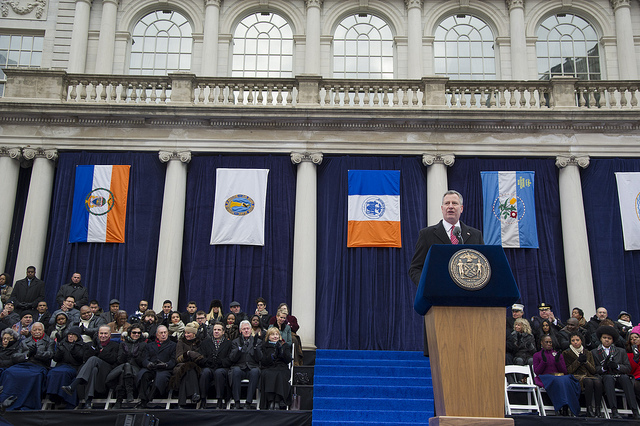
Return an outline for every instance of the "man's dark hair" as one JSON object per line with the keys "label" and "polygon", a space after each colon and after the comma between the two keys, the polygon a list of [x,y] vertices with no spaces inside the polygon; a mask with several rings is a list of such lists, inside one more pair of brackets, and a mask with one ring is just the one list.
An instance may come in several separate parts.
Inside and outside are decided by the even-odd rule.
{"label": "man's dark hair", "polygon": [[265,305],[267,304],[265,299],[261,297],[258,297],[256,300],[256,304],[261,302],[265,304]]}
{"label": "man's dark hair", "polygon": [[94,299],[90,301],[89,304],[89,305],[94,304],[98,305],[99,306],[100,306],[98,301]]}
{"label": "man's dark hair", "polygon": [[36,271],[36,267],[34,266],[28,266],[26,269],[26,271],[33,270],[34,272]]}
{"label": "man's dark hair", "polygon": [[189,301],[187,305],[187,306],[192,304],[197,306],[197,303],[194,301]]}

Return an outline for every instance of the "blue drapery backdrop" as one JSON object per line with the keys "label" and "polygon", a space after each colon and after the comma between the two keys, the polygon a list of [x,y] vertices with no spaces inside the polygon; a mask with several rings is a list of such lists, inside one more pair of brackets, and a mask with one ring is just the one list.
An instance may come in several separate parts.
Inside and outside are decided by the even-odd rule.
{"label": "blue drapery backdrop", "polygon": [[[422,348],[422,318],[413,309],[416,287],[408,277],[408,270],[419,231],[426,223],[426,171],[419,157],[375,157],[325,156],[322,163],[318,168],[318,228],[316,328],[316,344],[317,348],[348,349],[417,350]],[[347,248],[347,199],[348,195],[347,172],[351,170],[401,170],[401,228],[402,248]]]}
{"label": "blue drapery backdrop", "polygon": [[[256,309],[255,298],[262,297],[268,301],[267,310],[274,316],[278,304],[284,302],[291,306],[293,243],[296,183],[296,168],[288,155],[240,156],[196,156],[191,160],[187,182],[185,228],[182,264],[182,281],[180,289],[180,306],[182,311],[190,299],[196,301],[199,307],[208,312],[211,299],[221,299],[224,313],[229,312],[229,303],[234,300],[239,302],[243,311],[252,314]],[[269,169],[266,209],[265,246],[223,245],[210,245],[217,168],[250,168]],[[293,315],[305,306],[293,307]]]}
{"label": "blue drapery backdrop", "polygon": [[[42,278],[46,284],[46,298],[51,311],[56,310],[55,296],[60,286],[69,282],[72,273],[79,272],[91,298],[97,299],[106,311],[110,298],[118,298],[122,308],[133,314],[140,299],[152,300],[154,288],[158,241],[166,165],[160,162],[157,153],[62,152],[59,156],[55,177],[49,227],[49,233]],[[131,165],[126,217],[125,244],[105,243],[69,243],[69,234],[75,178],[75,165],[115,165]]]}
{"label": "blue drapery backdrop", "polygon": [[455,164],[449,169],[448,178],[449,188],[459,191],[464,196],[464,210],[460,219],[467,224],[482,230],[483,226],[483,198],[480,171],[535,171],[535,191],[536,217],[539,245],[539,249],[504,249],[521,294],[521,301],[525,306],[525,316],[529,318],[538,313],[537,307],[540,302],[545,302],[553,307],[554,314],[562,320],[566,320],[570,315],[567,298],[559,198],[558,171],[554,159],[502,158],[495,159],[479,158],[456,158]]}
{"label": "blue drapery backdrop", "polygon": [[[9,245],[5,262],[5,271],[11,275],[15,269],[21,232],[23,223],[31,175],[31,167],[25,168],[21,167],[19,172],[14,209],[13,214],[12,225],[9,238]],[[24,271],[15,271],[15,276],[11,276],[14,282],[18,279],[23,279],[26,275],[26,270]]]}
{"label": "blue drapery backdrop", "polygon": [[623,309],[631,314],[633,323],[637,324],[640,319],[640,251],[625,251],[623,237],[615,172],[640,172],[640,159],[596,159],[592,158],[588,167],[581,171],[581,178],[593,278],[596,305],[605,307],[612,319],[617,320],[618,313]]}

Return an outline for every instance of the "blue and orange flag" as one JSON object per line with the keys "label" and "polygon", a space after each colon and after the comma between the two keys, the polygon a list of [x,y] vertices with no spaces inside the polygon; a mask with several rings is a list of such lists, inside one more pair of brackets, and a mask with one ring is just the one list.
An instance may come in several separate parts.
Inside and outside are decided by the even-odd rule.
{"label": "blue and orange flag", "polygon": [[130,167],[129,165],[78,165],[76,171],[69,243],[80,242],[125,243],[125,224]]}
{"label": "blue and orange flag", "polygon": [[400,171],[396,170],[348,170],[348,247],[401,247],[400,204]]}

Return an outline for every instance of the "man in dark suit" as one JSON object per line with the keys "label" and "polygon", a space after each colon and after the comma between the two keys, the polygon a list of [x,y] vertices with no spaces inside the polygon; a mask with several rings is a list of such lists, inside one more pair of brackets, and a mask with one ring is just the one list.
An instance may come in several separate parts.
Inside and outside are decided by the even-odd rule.
{"label": "man in dark suit", "polygon": [[[450,190],[444,194],[441,207],[443,219],[439,223],[420,230],[414,253],[409,270],[410,279],[418,286],[427,253],[433,244],[484,244],[482,232],[459,221],[463,208],[463,197],[458,191]],[[428,357],[428,348],[425,330],[424,349],[424,355]],[[456,231],[457,226],[461,232],[454,237]]]}
{"label": "man in dark suit", "polygon": [[29,266],[26,271],[26,277],[16,282],[12,293],[11,297],[15,302],[15,310],[19,313],[25,310],[36,310],[38,303],[44,300],[45,296],[45,283],[36,277],[36,268],[33,266]]}

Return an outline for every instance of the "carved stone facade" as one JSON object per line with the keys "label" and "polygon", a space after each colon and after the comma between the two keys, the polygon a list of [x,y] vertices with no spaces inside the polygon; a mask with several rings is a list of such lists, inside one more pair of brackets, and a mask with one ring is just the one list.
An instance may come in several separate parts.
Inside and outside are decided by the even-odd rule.
{"label": "carved stone facade", "polygon": [[2,0],[0,4],[0,11],[3,18],[24,19],[35,19],[42,20],[47,19],[48,0]]}

